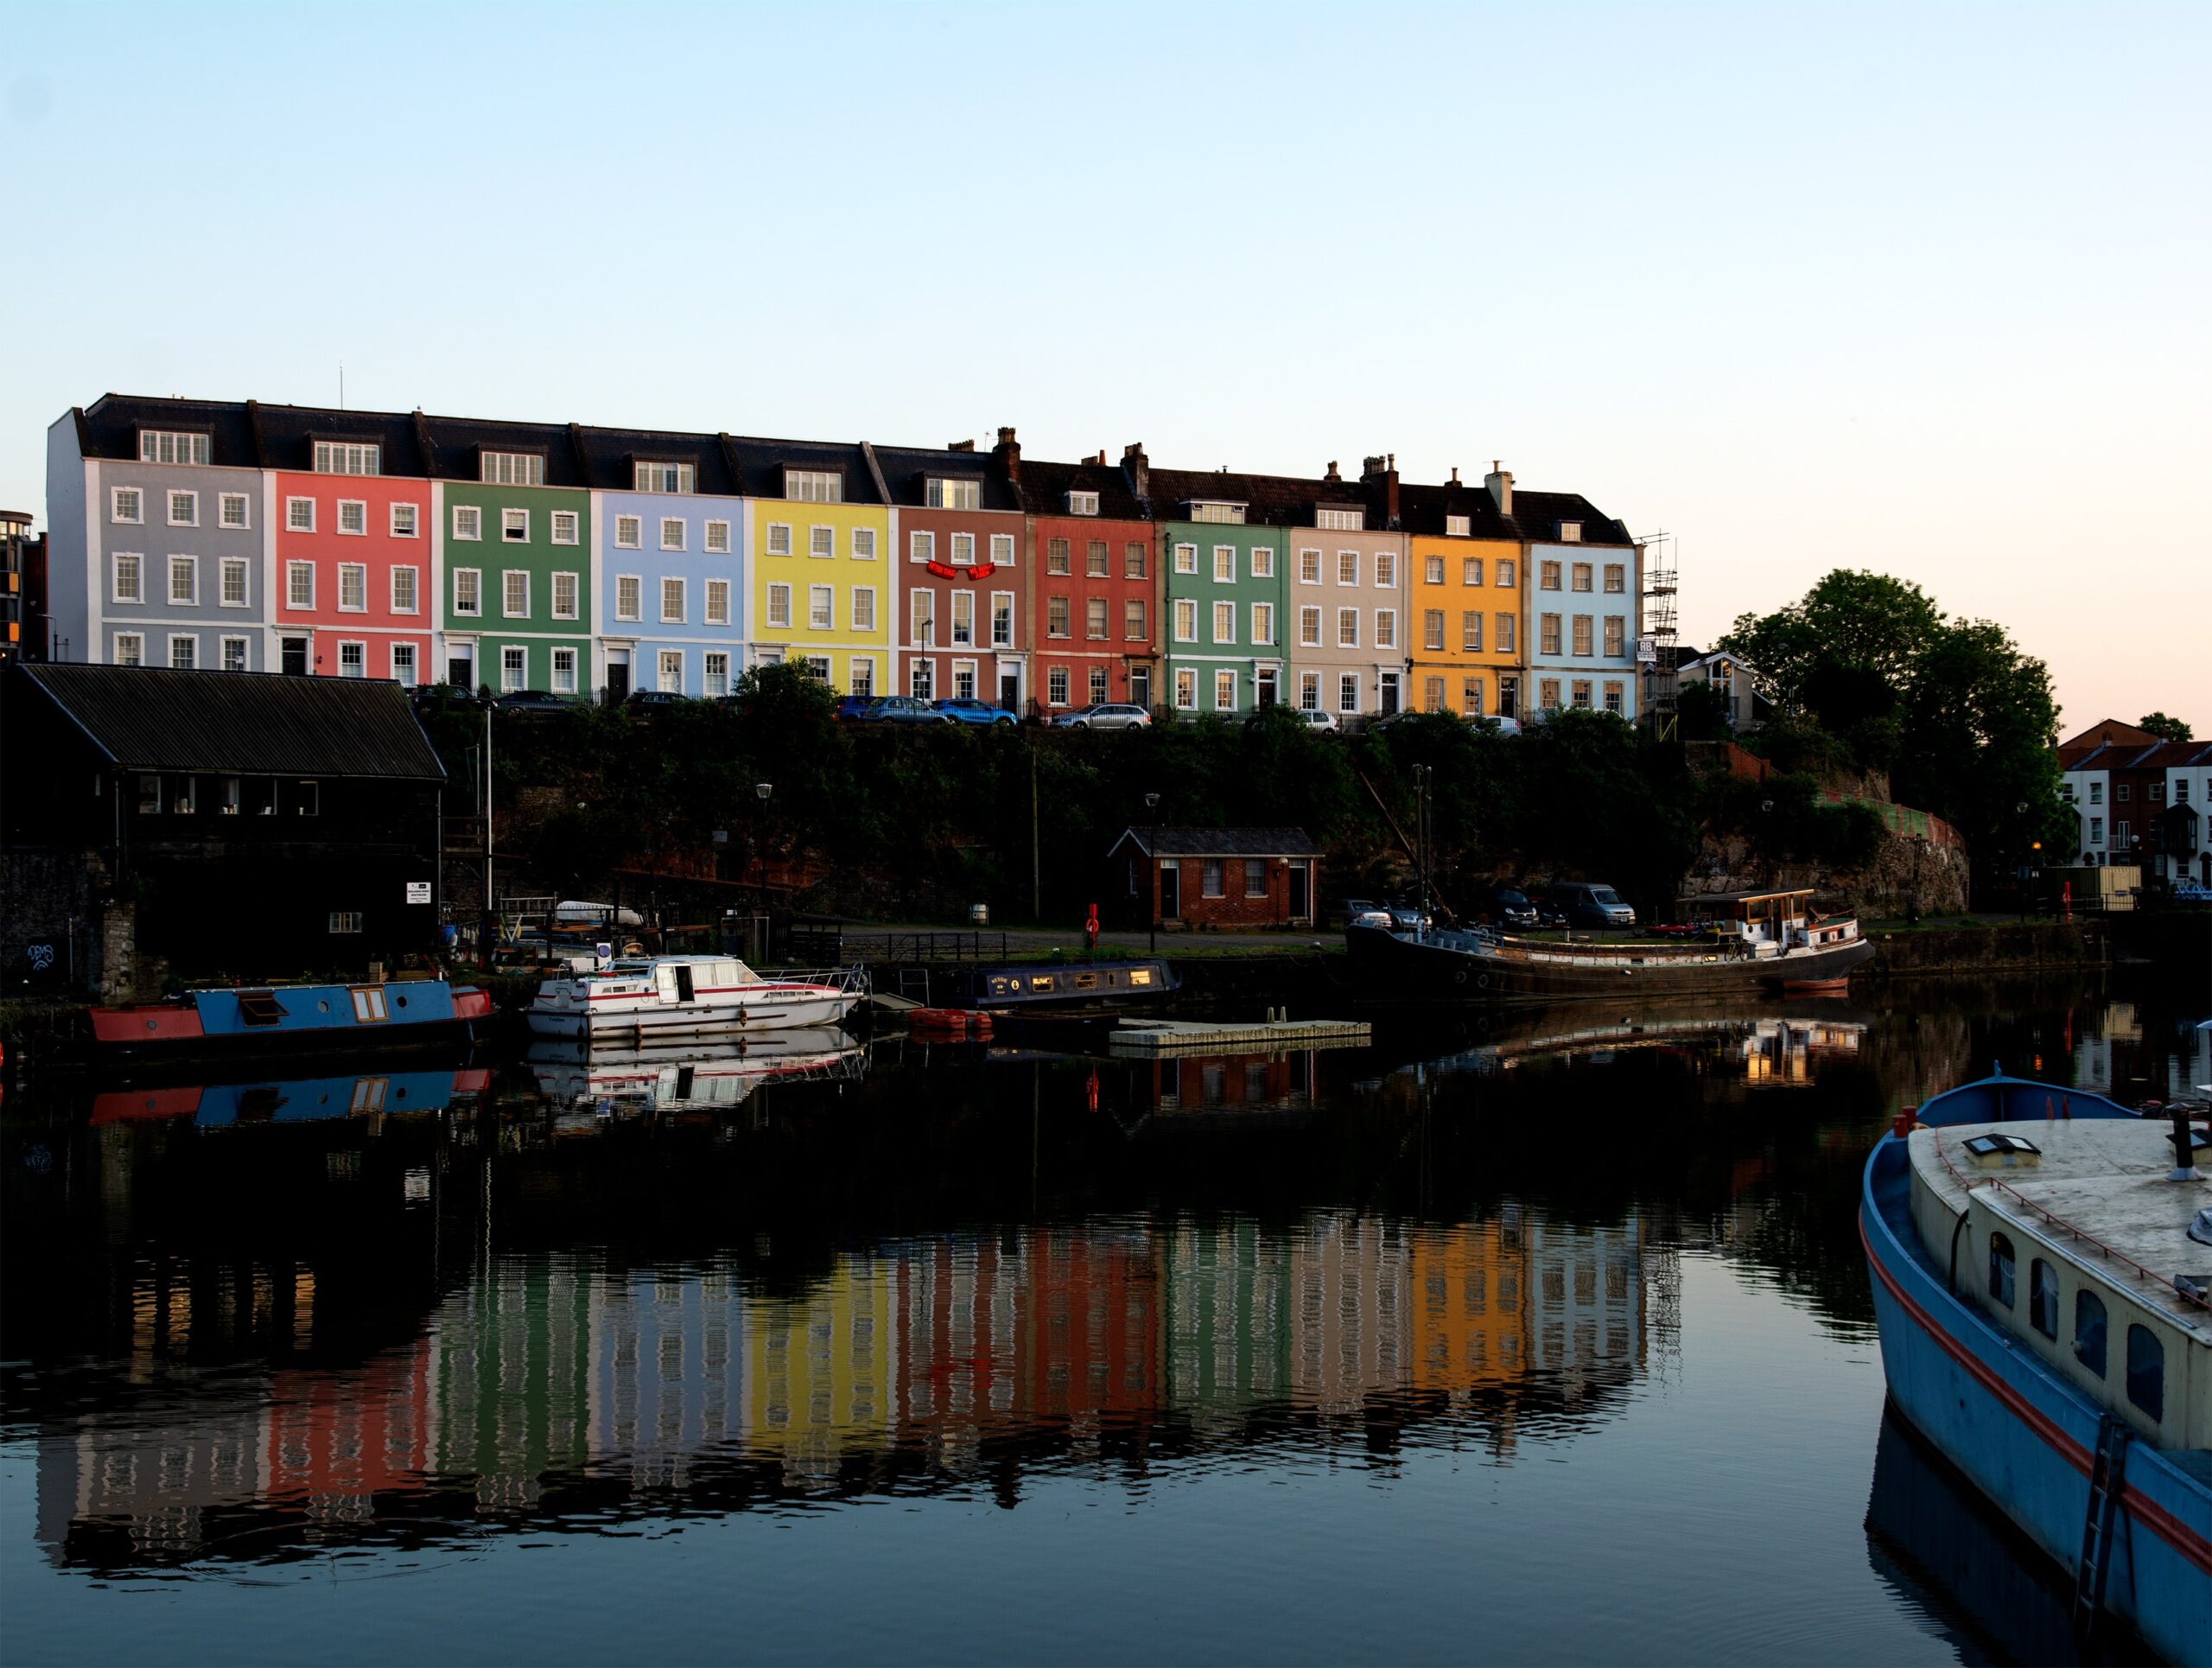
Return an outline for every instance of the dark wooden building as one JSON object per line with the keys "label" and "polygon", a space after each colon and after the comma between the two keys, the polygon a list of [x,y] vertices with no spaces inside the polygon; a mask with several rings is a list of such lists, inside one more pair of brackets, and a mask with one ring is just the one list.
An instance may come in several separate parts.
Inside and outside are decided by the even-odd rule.
{"label": "dark wooden building", "polygon": [[1108,853],[1121,923],[1128,926],[1242,929],[1313,925],[1319,850],[1302,830],[1292,828],[1133,828],[1126,831]]}
{"label": "dark wooden building", "polygon": [[264,978],[365,966],[435,949],[442,768],[400,687],[389,683],[243,672],[19,662],[0,684],[0,839],[5,845],[0,962],[72,965],[78,982],[114,995],[156,983],[156,973]]}

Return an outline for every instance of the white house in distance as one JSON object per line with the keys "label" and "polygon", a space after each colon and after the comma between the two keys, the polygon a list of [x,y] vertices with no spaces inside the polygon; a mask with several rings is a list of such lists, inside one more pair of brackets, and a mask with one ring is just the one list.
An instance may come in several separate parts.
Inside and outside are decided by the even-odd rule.
{"label": "white house in distance", "polygon": [[1703,653],[1694,652],[1678,661],[1675,672],[1677,691],[1692,684],[1707,684],[1722,692],[1727,701],[1727,710],[1732,728],[1739,733],[1757,729],[1772,715],[1770,700],[1758,689],[1759,675],[1749,662],[1731,653],[1719,650]]}

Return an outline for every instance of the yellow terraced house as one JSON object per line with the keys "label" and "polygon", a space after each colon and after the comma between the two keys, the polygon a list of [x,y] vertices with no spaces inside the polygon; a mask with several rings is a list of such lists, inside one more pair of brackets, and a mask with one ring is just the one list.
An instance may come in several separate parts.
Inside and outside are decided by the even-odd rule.
{"label": "yellow terraced house", "polygon": [[1467,716],[1517,717],[1522,710],[1524,665],[1522,656],[1522,544],[1492,485],[1462,484],[1455,469],[1450,481],[1440,486],[1407,485],[1402,488],[1401,516],[1409,538],[1407,651],[1411,670],[1410,705],[1416,710],[1448,711]]}
{"label": "yellow terraced house", "polygon": [[806,665],[842,694],[893,693],[893,644],[899,599],[897,563],[893,560],[892,516],[880,474],[864,445],[739,439],[732,444],[741,461],[748,501],[752,586],[748,660],[755,665],[788,661]]}

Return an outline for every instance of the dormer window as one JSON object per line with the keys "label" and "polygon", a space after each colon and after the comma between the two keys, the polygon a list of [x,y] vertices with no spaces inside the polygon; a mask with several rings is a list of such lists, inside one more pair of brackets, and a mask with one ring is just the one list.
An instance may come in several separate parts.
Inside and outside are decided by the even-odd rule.
{"label": "dormer window", "polygon": [[1581,524],[1578,521],[1563,521],[1559,524],[1559,537],[1561,543],[1580,543],[1581,537]]}
{"label": "dormer window", "polygon": [[480,481],[488,484],[536,487],[543,485],[544,458],[542,454],[493,451],[486,449],[480,453]]}
{"label": "dormer window", "polygon": [[1466,515],[1446,515],[1446,534],[1451,537],[1471,537],[1471,517]]}
{"label": "dormer window", "polygon": [[842,475],[839,472],[785,468],[784,498],[789,500],[819,503],[842,502]]}
{"label": "dormer window", "polygon": [[319,441],[314,443],[314,473],[365,476],[380,475],[380,445]]}
{"label": "dormer window", "polygon": [[1100,495],[1096,492],[1077,491],[1071,490],[1067,495],[1069,514],[1076,516],[1096,516],[1099,514]]}
{"label": "dormer window", "polygon": [[1322,530],[1357,532],[1363,530],[1364,510],[1341,506],[1319,506],[1316,512],[1316,527]]}
{"label": "dormer window", "polygon": [[980,508],[981,482],[975,480],[938,477],[927,477],[925,501],[928,507],[935,509],[974,511]]}
{"label": "dormer window", "polygon": [[638,492],[669,494],[692,494],[696,490],[696,469],[694,465],[685,463],[633,462],[633,489]]}
{"label": "dormer window", "polygon": [[1246,506],[1243,504],[1223,501],[1193,500],[1191,505],[1191,519],[1197,523],[1217,523],[1240,525],[1244,524]]}
{"label": "dormer window", "polygon": [[210,436],[205,433],[141,430],[139,461],[157,463],[207,465],[209,461]]}

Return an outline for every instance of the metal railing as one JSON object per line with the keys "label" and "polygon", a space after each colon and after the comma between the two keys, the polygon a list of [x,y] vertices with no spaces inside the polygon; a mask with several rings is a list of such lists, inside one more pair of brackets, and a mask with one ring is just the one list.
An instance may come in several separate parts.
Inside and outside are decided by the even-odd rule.
{"label": "metal railing", "polygon": [[943,962],[963,964],[1007,960],[1010,953],[1008,935],[1004,932],[949,931],[844,934],[842,949],[849,958],[861,962],[893,964]]}

